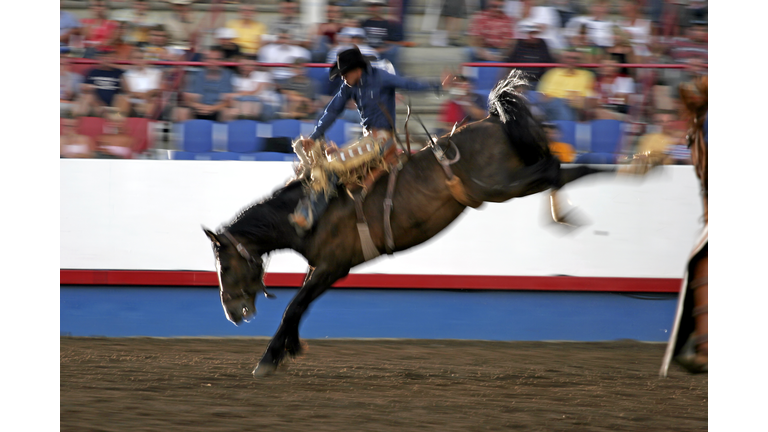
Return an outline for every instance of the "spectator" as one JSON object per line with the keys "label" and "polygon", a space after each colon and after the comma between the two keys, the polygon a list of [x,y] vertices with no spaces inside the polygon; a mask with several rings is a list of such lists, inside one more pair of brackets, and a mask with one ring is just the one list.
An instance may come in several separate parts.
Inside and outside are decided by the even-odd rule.
{"label": "spectator", "polygon": [[70,46],[70,38],[74,35],[79,35],[82,27],[78,19],[72,14],[63,10],[63,0],[60,0],[60,47],[66,47]]}
{"label": "spectator", "polygon": [[609,119],[624,120],[629,112],[629,100],[630,96],[636,93],[635,84],[632,78],[619,73],[619,69],[614,59],[604,59],[595,84],[595,93],[598,100],[598,106],[595,111],[597,119]]}
{"label": "spectator", "polygon": [[[614,29],[614,45],[605,49],[605,54],[604,58],[609,58],[615,60],[617,64],[638,63],[635,57],[630,41],[630,35],[622,30],[620,27],[616,26]],[[620,73],[623,75],[630,75],[631,73],[629,69],[621,65]]]}
{"label": "spectator", "polygon": [[309,40],[305,25],[301,21],[299,14],[300,10],[300,4],[292,0],[282,0],[279,5],[279,10],[280,16],[274,21],[270,27],[270,35],[279,37],[280,33],[288,32],[294,44],[307,49],[312,48],[312,42]]}
{"label": "spectator", "polygon": [[96,142],[95,153],[98,158],[109,159],[130,159],[133,155],[133,150],[135,143],[135,138],[126,132],[125,127],[125,118],[116,111],[108,108],[104,113],[105,122],[104,133],[96,137]]}
{"label": "spectator", "polygon": [[685,13],[685,17],[684,21],[686,26],[694,25],[694,23],[699,22],[708,22],[708,9],[707,0],[689,0],[688,5],[684,12]]}
{"label": "spectator", "polygon": [[116,32],[115,30],[113,41],[111,47],[107,48],[112,50],[115,54],[118,60],[129,60],[131,54],[134,49],[134,45],[125,40],[125,36],[128,31],[130,25],[126,22],[119,23]]}
{"label": "spectator", "polygon": [[649,47],[651,34],[651,22],[641,17],[640,6],[636,1],[630,0],[622,0],[622,18],[618,23],[619,27],[629,36],[629,41],[632,47],[634,55],[638,57],[646,57],[650,55]]}
{"label": "spectator", "polygon": [[[259,56],[259,61],[263,63],[276,63],[289,64],[298,58],[302,58],[306,61],[311,58],[311,53],[306,49],[296,44],[291,38],[291,34],[286,30],[278,31],[278,39],[274,43],[263,46],[260,51]],[[294,72],[290,67],[271,67],[271,72],[273,80],[278,84],[293,76]]]}
{"label": "spectator", "polygon": [[97,57],[99,61],[98,65],[89,71],[81,87],[80,100],[78,104],[78,115],[84,115],[102,116],[107,108],[113,107],[123,115],[127,115],[131,106],[125,94],[129,93],[129,88],[125,80],[124,71],[115,65],[115,54],[110,52],[101,52]]}
{"label": "spectator", "polygon": [[675,38],[668,44],[668,54],[676,63],[688,63],[690,59],[698,59],[705,63],[708,61],[708,35],[706,22],[694,22],[686,31],[686,36]]}
{"label": "spectator", "polygon": [[163,25],[158,25],[150,29],[148,43],[143,47],[144,57],[146,60],[153,61],[169,61],[177,55],[179,54],[179,51],[169,46],[167,34]]}
{"label": "spectator", "polygon": [[[561,23],[559,15],[553,7],[545,6],[535,6],[535,0],[520,0],[519,16],[515,16],[518,28],[527,24],[532,24],[539,28],[539,38],[545,41],[550,50],[554,50],[559,51],[566,47],[560,32]],[[516,32],[516,38],[524,38],[526,35],[521,35]]]}
{"label": "spectator", "polygon": [[562,53],[562,61],[566,66],[553,68],[546,72],[540,79],[537,90],[544,95],[540,106],[549,120],[572,120],[585,119],[589,106],[589,100],[593,95],[595,81],[593,73],[577,66],[580,61],[580,53],[571,49]]}
{"label": "spectator", "polygon": [[77,134],[78,120],[68,116],[62,119],[62,130],[60,138],[60,158],[89,158],[94,157],[95,145],[92,138],[85,135]]}
{"label": "spectator", "polygon": [[548,122],[542,124],[543,127],[547,135],[549,149],[551,153],[563,163],[573,163],[576,157],[576,152],[573,147],[569,143],[560,142],[560,132],[558,126],[554,123]]}
{"label": "spectator", "polygon": [[[556,61],[550,53],[547,43],[538,36],[541,34],[539,25],[529,22],[525,22],[518,26],[517,33],[519,37],[512,51],[503,61],[514,63],[556,63]],[[544,73],[546,69],[539,67],[535,68],[520,68],[522,71],[527,73],[527,77],[530,82],[535,85]],[[506,76],[509,72],[509,68],[505,73]]]}
{"label": "spectator", "polygon": [[680,0],[664,0],[659,12],[658,22],[654,22],[656,27],[655,34],[660,37],[662,43],[666,43],[673,38],[681,35],[687,16],[685,12],[685,7]]}
{"label": "spectator", "polygon": [[320,23],[316,26],[315,35],[323,40],[328,47],[334,46],[336,43],[336,35],[345,27],[343,22],[344,16],[341,6],[335,3],[328,3],[326,10],[326,18],[325,22]]}
{"label": "spectator", "polygon": [[176,121],[184,121],[192,118],[226,122],[231,119],[230,101],[232,91],[232,72],[220,65],[222,54],[220,50],[212,49],[205,55],[205,61],[209,63],[201,70],[197,71],[190,76],[184,98],[186,108],[177,108]]}
{"label": "spectator", "polygon": [[[637,147],[639,153],[652,151],[665,154],[663,164],[672,164],[686,161],[686,155],[680,153],[676,145],[684,145],[683,133],[677,131],[673,128],[674,116],[669,112],[662,111],[655,114],[654,118],[657,132],[649,132],[640,137]],[[678,155],[675,157],[670,156],[673,151]]]}
{"label": "spectator", "polygon": [[75,106],[75,101],[78,95],[80,87],[84,79],[82,75],[71,71],[70,60],[66,57],[60,55],[60,109],[62,117],[71,114],[76,111]]}
{"label": "spectator", "polygon": [[244,119],[252,119],[264,121],[268,121],[274,118],[277,112],[281,110],[281,98],[275,92],[271,76],[268,72],[257,70],[255,62],[246,57],[240,60],[237,73],[232,78],[234,108],[233,117]]}
{"label": "spectator", "polygon": [[184,49],[188,49],[192,46],[197,34],[197,29],[200,19],[195,19],[189,7],[193,0],[169,0],[173,7],[173,11],[163,22],[164,25],[168,32],[170,45],[176,47]]}
{"label": "spectator", "polygon": [[666,53],[675,63],[686,64],[690,66],[687,71],[674,70],[664,70],[664,77],[668,84],[675,88],[679,87],[679,84],[690,80],[695,76],[700,74],[704,66],[708,61],[708,49],[707,24],[702,22],[696,22],[687,29],[685,37],[678,37],[671,40],[666,46]]}
{"label": "spectator", "polygon": [[256,10],[254,4],[243,2],[238,6],[238,18],[227,21],[226,27],[233,30],[236,33],[233,41],[239,47],[242,53],[251,59],[255,59],[262,44],[261,38],[267,31],[267,27],[256,19]]}
{"label": "spectator", "polygon": [[590,14],[574,17],[566,24],[565,33],[567,37],[573,37],[582,25],[585,24],[587,29],[587,38],[591,44],[605,49],[614,45],[613,36],[613,28],[615,24],[607,18],[609,4],[607,0],[594,0],[590,6]]}
{"label": "spectator", "polygon": [[473,62],[478,61],[502,61],[514,42],[513,35],[514,21],[502,12],[503,0],[490,0],[487,9],[472,16],[468,31],[470,37],[469,60]]}
{"label": "spectator", "polygon": [[448,39],[448,44],[452,46],[462,46],[461,41],[461,37],[463,32],[464,22],[467,18],[466,5],[466,0],[445,0],[443,6],[441,15],[445,18],[445,27]]}
{"label": "spectator", "polygon": [[588,27],[586,23],[581,23],[578,28],[576,34],[569,38],[572,49],[574,49],[581,54],[582,60],[587,63],[595,63],[600,59],[602,54],[601,50],[590,42],[587,34],[588,30]]}
{"label": "spectator", "polygon": [[399,47],[398,42],[403,42],[403,30],[401,25],[397,22],[386,19],[386,2],[383,0],[367,0],[368,10],[370,17],[362,22],[361,26],[365,31],[367,36],[368,44],[378,52],[378,57],[389,61],[397,71],[399,62]]}
{"label": "spectator", "polygon": [[136,50],[132,53],[131,60],[135,62],[124,75],[130,91],[130,100],[134,112],[141,117],[149,117],[154,113],[158,103],[162,84],[162,71],[158,68],[149,65],[145,58],[145,54],[138,50]]}
{"label": "spectator", "polygon": [[221,51],[225,60],[242,57],[242,53],[239,45],[234,42],[235,38],[237,38],[237,33],[233,28],[220,28],[216,30],[216,37],[218,44],[215,48]]}
{"label": "spectator", "polygon": [[488,116],[487,102],[479,95],[475,93],[472,85],[466,77],[458,75],[454,77],[454,81],[448,93],[450,99],[444,102],[441,107],[439,117],[443,131],[450,131],[454,125],[463,121],[470,122],[481,120]]}
{"label": "spectator", "polygon": [[338,42],[328,53],[327,57],[323,60],[327,63],[335,63],[337,58],[338,53],[350,48],[356,45],[363,55],[369,57],[374,57],[377,61],[379,58],[378,51],[368,45],[367,46],[366,33],[362,28],[350,27],[346,27],[339,33],[337,38]]}
{"label": "spectator", "polygon": [[82,30],[86,49],[85,56],[88,58],[93,58],[97,50],[102,50],[111,49],[118,27],[118,23],[107,18],[108,14],[107,6],[105,0],[91,0],[89,4],[89,8],[92,18],[82,19]]}
{"label": "spectator", "polygon": [[312,79],[307,76],[306,68],[303,64],[304,59],[298,58],[293,63],[293,76],[288,79],[280,85],[280,88],[285,100],[285,111],[284,118],[301,119],[311,119],[315,118],[315,114],[319,109],[317,89],[316,85]]}
{"label": "spectator", "polygon": [[125,30],[124,40],[131,45],[143,46],[148,42],[150,29],[154,27],[161,22],[157,16],[148,12],[149,3],[145,0],[132,0],[132,8],[124,9],[119,10],[113,13],[112,18],[115,21],[128,24]]}

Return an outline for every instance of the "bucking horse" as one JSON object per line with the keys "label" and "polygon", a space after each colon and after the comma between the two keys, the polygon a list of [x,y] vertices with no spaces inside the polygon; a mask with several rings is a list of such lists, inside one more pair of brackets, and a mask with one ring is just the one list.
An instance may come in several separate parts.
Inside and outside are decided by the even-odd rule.
{"label": "bucking horse", "polygon": [[[291,249],[302,255],[309,265],[303,284],[288,305],[278,328],[253,372],[256,377],[273,373],[285,358],[298,356],[303,349],[299,336],[299,324],[308,307],[338,280],[348,275],[351,269],[367,260],[383,251],[392,253],[408,249],[429,240],[450,225],[468,207],[478,208],[483,202],[501,202],[550,190],[553,217],[556,222],[570,224],[568,209],[559,203],[557,191],[565,185],[587,175],[616,172],[625,168],[642,166],[641,171],[646,171],[649,165],[585,166],[561,167],[559,160],[550,153],[546,135],[541,125],[531,113],[524,96],[516,90],[525,83],[521,73],[513,71],[497,84],[489,95],[489,116],[482,120],[463,125],[410,156],[398,169],[397,184],[383,176],[372,185],[361,203],[343,192],[333,199],[325,213],[310,231],[301,237],[287,219],[305,193],[301,179],[294,179],[262,201],[244,209],[233,221],[214,232],[203,228],[213,247],[219,280],[221,301],[228,320],[236,324],[254,317],[256,297],[262,293],[269,297],[264,281],[266,255],[275,250]],[[367,224],[368,243],[358,229],[361,217]]]}

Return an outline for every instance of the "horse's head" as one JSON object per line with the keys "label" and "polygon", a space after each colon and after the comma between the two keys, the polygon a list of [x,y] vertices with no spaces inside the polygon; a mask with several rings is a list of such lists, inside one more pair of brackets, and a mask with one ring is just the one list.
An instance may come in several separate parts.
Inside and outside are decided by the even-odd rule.
{"label": "horse's head", "polygon": [[257,295],[261,292],[267,293],[263,282],[264,270],[263,259],[258,255],[251,255],[240,242],[225,230],[221,233],[217,234],[203,227],[205,233],[211,241],[216,261],[219,282],[221,302],[228,320],[237,325],[242,321],[247,321],[257,314],[255,304]]}
{"label": "horse's head", "polygon": [[689,145],[696,131],[702,129],[704,117],[707,113],[708,109],[708,77],[704,76],[694,80],[692,83],[684,83],[679,86],[679,92],[684,112],[684,117],[688,119],[689,131],[688,129]]}

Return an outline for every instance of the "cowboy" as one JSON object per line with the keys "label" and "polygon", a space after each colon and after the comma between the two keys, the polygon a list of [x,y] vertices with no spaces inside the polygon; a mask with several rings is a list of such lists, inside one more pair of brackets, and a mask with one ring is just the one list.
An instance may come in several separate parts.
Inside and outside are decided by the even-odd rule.
{"label": "cowboy", "polygon": [[[320,142],[316,143],[332,125],[339,115],[343,112],[348,101],[354,99],[360,116],[364,139],[376,139],[385,144],[378,148],[378,158],[383,157],[384,152],[392,146],[392,140],[395,123],[395,89],[400,88],[415,91],[435,90],[439,96],[444,84],[452,75],[446,74],[441,82],[418,81],[397,76],[378,68],[372,67],[369,61],[356,46],[339,53],[336,62],[329,72],[329,77],[332,81],[338,76],[342,77],[343,83],[322,114],[313,133],[307,138],[300,137],[294,144],[294,149],[302,162],[303,168],[308,171],[313,148],[317,149]],[[288,217],[301,235],[311,228],[324,212],[330,199],[335,195],[335,188],[338,177],[332,173],[325,172],[321,174],[323,187],[311,187],[309,195],[300,201],[294,213]],[[339,151],[334,146],[326,145],[323,150],[329,155]],[[313,183],[316,180],[313,172]]]}

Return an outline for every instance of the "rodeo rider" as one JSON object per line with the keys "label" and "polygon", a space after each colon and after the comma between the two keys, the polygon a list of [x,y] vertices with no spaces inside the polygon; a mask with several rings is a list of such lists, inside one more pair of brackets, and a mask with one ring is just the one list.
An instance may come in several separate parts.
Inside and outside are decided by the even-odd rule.
{"label": "rodeo rider", "polygon": [[[369,137],[385,144],[380,147],[378,157],[382,158],[385,152],[393,145],[392,135],[395,127],[395,89],[400,88],[413,91],[435,90],[439,97],[444,86],[453,76],[445,73],[442,82],[412,80],[394,75],[382,69],[373,66],[356,46],[338,54],[336,62],[329,72],[329,79],[334,80],[337,76],[341,76],[343,83],[326,108],[309,138],[300,137],[293,146],[302,164],[301,168],[307,173],[311,169],[308,154],[312,148],[317,145],[315,141],[321,138],[343,111],[349,99],[354,99],[360,115],[364,138],[348,144],[349,146]],[[303,198],[289,217],[291,223],[300,235],[305,234],[323,214],[335,193],[338,177],[331,173],[327,173],[328,187],[311,187],[307,197]],[[340,150],[329,144],[321,143],[328,158]]]}

